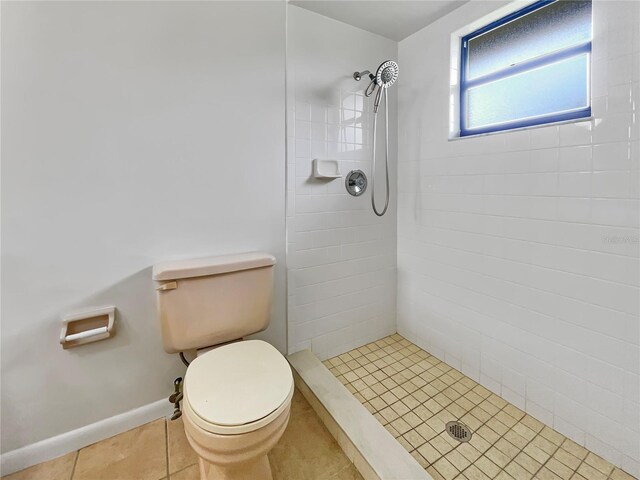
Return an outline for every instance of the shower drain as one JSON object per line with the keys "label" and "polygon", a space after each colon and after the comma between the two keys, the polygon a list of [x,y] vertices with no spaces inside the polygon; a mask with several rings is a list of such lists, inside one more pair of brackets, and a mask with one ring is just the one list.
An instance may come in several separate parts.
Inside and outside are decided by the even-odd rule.
{"label": "shower drain", "polygon": [[446,430],[449,435],[456,440],[460,442],[467,442],[472,438],[472,433],[469,427],[458,421],[451,421],[446,424]]}

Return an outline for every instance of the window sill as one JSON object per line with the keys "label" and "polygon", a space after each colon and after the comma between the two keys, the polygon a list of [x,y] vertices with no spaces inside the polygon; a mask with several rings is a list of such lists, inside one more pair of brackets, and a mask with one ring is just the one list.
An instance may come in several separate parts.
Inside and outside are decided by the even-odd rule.
{"label": "window sill", "polygon": [[592,115],[589,117],[584,117],[577,119],[565,120],[561,121],[523,127],[497,131],[461,136],[457,134],[448,138],[448,141],[456,141],[481,137],[512,133],[527,130],[537,129],[555,126],[593,121],[596,118]]}

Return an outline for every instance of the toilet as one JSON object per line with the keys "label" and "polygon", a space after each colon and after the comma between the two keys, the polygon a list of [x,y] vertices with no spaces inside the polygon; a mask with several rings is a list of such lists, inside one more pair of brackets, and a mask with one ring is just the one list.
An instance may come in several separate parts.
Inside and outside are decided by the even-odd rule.
{"label": "toilet", "polygon": [[164,349],[169,353],[197,350],[197,356],[188,366],[184,381],[182,407],[186,437],[199,458],[200,477],[204,480],[273,479],[267,455],[283,434],[288,422],[294,385],[291,369],[283,355],[271,345],[261,340],[241,340],[246,336],[263,330],[268,326],[272,301],[274,257],[267,253],[254,252],[244,254],[221,256],[162,263],[153,268]]}

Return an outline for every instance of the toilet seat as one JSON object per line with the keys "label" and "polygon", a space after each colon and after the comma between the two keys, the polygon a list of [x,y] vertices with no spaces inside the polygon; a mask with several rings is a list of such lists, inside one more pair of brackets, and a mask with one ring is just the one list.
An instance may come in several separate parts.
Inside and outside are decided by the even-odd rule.
{"label": "toilet seat", "polygon": [[186,415],[199,427],[211,433],[230,435],[250,432],[270,423],[289,406],[294,390],[294,383],[290,366],[282,354],[268,343],[258,340],[249,340],[226,345],[210,351],[196,358],[189,366],[185,376],[183,406]]}

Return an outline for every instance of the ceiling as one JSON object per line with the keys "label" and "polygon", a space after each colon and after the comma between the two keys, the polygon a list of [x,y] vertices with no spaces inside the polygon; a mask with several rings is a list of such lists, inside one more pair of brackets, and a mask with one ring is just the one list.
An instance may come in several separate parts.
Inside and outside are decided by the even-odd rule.
{"label": "ceiling", "polygon": [[414,33],[462,5],[469,0],[308,0],[290,0],[290,3],[317,13],[394,40],[399,41]]}

